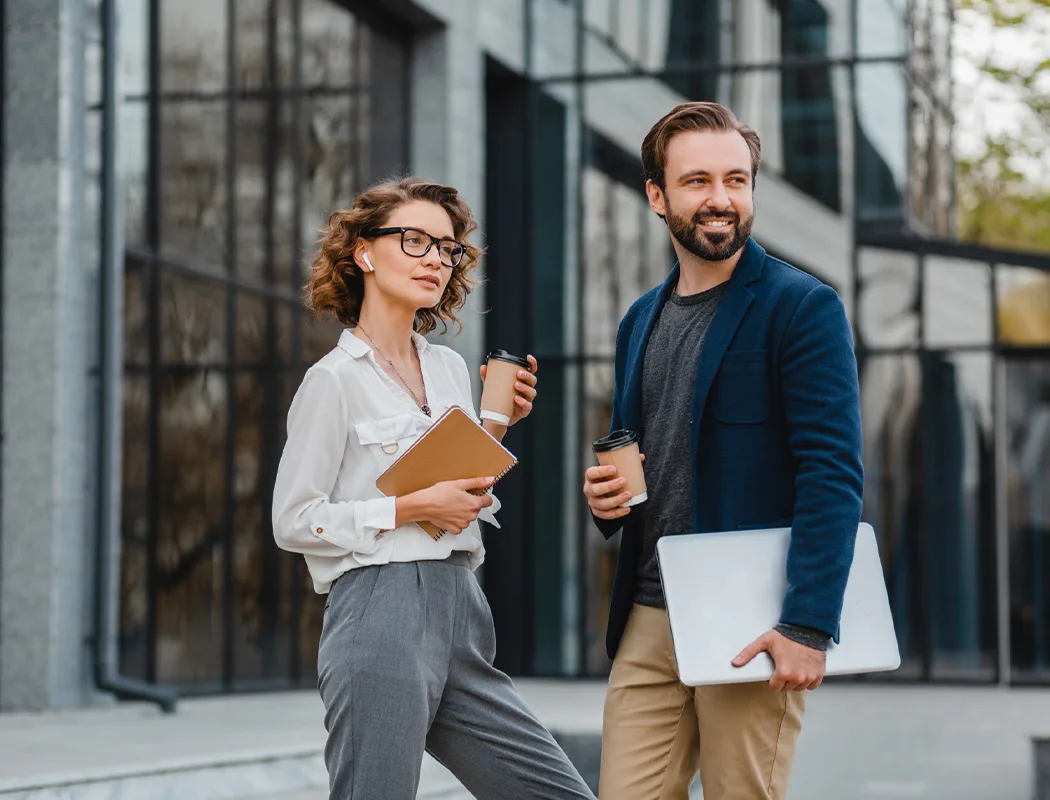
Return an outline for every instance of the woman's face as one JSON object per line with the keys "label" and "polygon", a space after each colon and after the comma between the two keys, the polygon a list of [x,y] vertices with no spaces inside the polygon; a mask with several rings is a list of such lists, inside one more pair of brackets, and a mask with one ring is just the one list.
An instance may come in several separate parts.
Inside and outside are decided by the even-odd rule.
{"label": "woman's face", "polygon": [[[435,245],[427,235],[439,239],[454,240],[452,219],[440,205],[426,201],[412,201],[398,207],[382,224],[380,228],[408,228],[412,230],[404,234],[394,233],[360,240],[355,252],[355,262],[366,271],[369,263],[363,259],[366,254],[373,269],[365,273],[373,279],[366,282],[366,291],[375,290],[384,295],[387,299],[415,310],[433,308],[440,303],[454,268],[442,263],[441,248],[446,249],[446,260],[450,245]],[[427,245],[431,245],[423,255],[412,255],[408,252],[421,252]]]}

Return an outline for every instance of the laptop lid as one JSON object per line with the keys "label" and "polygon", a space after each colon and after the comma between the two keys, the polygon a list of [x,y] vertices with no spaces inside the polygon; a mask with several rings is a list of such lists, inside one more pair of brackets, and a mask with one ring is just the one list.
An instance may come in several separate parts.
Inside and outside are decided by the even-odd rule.
{"label": "laptop lid", "polygon": [[[773,675],[773,663],[767,653],[762,653],[741,669],[730,662],[743,648],[777,624],[786,587],[786,567],[790,528],[665,536],[657,542],[660,571],[681,682],[691,686],[767,680]],[[858,530],[853,564],[847,581],[840,627],[840,643],[829,642],[826,675],[833,675],[896,670],[901,662],[874,530],[866,523],[862,523]]]}

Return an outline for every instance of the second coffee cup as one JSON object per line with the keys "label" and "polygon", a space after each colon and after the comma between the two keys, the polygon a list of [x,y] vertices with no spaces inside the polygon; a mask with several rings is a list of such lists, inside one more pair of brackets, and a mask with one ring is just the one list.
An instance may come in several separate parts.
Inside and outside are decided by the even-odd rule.
{"label": "second coffee cup", "polygon": [[515,407],[515,399],[518,393],[514,386],[518,379],[517,374],[520,369],[531,371],[531,366],[527,359],[513,355],[504,350],[496,350],[487,355],[487,370],[481,400],[480,418],[508,426],[514,413]]}
{"label": "second coffee cup", "polygon": [[616,465],[618,477],[627,479],[626,489],[633,496],[621,507],[630,507],[647,501],[647,490],[643,466],[641,461],[638,435],[631,430],[617,430],[594,442],[593,450],[601,466]]}

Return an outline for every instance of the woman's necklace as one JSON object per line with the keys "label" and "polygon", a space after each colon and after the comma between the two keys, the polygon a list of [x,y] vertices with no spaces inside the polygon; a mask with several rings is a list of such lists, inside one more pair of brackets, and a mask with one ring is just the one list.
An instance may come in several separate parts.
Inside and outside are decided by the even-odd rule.
{"label": "woman's necklace", "polygon": [[[391,359],[385,356],[365,329],[358,322],[358,326],[368,340],[372,347],[390,366],[393,371],[412,397],[423,413],[429,417],[431,416],[431,409],[425,400],[421,401],[419,397],[412,388],[397,368]],[[424,385],[424,394],[425,392],[425,383]]]}

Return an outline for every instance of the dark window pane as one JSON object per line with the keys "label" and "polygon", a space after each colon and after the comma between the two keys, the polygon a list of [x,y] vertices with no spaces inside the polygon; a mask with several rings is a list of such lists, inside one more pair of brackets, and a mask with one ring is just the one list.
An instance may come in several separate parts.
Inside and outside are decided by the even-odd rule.
{"label": "dark window pane", "polygon": [[[670,10],[670,20],[667,26],[667,40],[666,65],[673,66],[702,62],[713,63],[719,60],[721,49],[720,0],[672,0]],[[718,74],[710,70],[696,70],[689,73],[669,76],[665,81],[689,101],[717,100]]]}
{"label": "dark window pane", "polygon": [[864,451],[866,475],[864,519],[873,525],[879,540],[903,663],[897,676],[992,679],[996,666],[995,534],[992,429],[992,358],[986,353],[951,354],[928,351],[922,355],[888,355],[865,358],[862,367],[862,408],[865,427]]}
{"label": "dark window pane", "polygon": [[119,78],[120,88],[125,99],[118,107],[120,156],[117,163],[124,195],[123,211],[125,238],[128,244],[139,245],[145,241],[146,229],[148,158],[148,106],[145,98],[149,91],[149,4],[138,0],[117,0]]}
{"label": "dark window pane", "polygon": [[341,333],[341,327],[336,323],[325,320],[318,320],[312,313],[306,312],[303,317],[302,350],[301,358],[302,362],[308,365],[318,360],[332,349],[336,344]]}
{"label": "dark window pane", "polygon": [[158,623],[156,650],[158,681],[176,683],[213,683],[221,680],[224,629],[222,619],[223,574],[222,549],[225,534],[227,499],[226,462],[227,428],[225,376],[213,371],[165,375],[162,386],[160,443],[159,508],[157,537],[158,573],[157,597]]}
{"label": "dark window pane", "polygon": [[928,352],[923,359],[922,466],[927,537],[925,561],[929,566],[928,602],[930,609],[934,678],[993,679],[996,667],[996,567],[992,425],[992,357],[986,353],[964,353],[952,354]]}
{"label": "dark window pane", "polygon": [[362,143],[358,95],[335,97],[316,97],[304,102],[304,112],[307,116],[307,130],[302,157],[303,191],[304,197],[303,244],[308,252],[312,252],[319,234],[332,212],[349,204],[359,183],[358,154]]}
{"label": "dark window pane", "polygon": [[358,48],[355,38],[359,30],[359,26],[355,19],[330,0],[302,0],[303,62],[303,84],[308,87],[349,87],[355,84],[354,58]]}
{"label": "dark window pane", "polygon": [[146,243],[147,230],[149,158],[148,147],[148,125],[149,109],[146,101],[132,100],[121,104],[118,112],[120,131],[120,157],[117,165],[124,195],[123,209],[125,241],[129,246],[140,246]]}
{"label": "dark window pane", "polygon": [[301,682],[305,684],[316,684],[316,679],[318,646],[322,626],[325,597],[316,593],[304,562],[299,558],[298,579],[293,589],[300,592],[299,636],[298,641]]}
{"label": "dark window pane", "polygon": [[[619,533],[608,541],[600,534],[582,503],[580,509],[580,523],[585,541],[585,552],[582,566],[584,578],[584,673],[588,675],[607,675],[610,666],[605,647],[605,642],[610,599],[620,539]],[[579,475],[587,467],[596,464],[591,449],[591,443],[608,433],[612,414],[613,378],[613,365],[611,361],[587,364],[583,369],[584,396],[583,423],[579,445]]]}
{"label": "dark window pane", "polygon": [[[829,67],[787,71],[781,73],[782,130],[784,157],[784,177],[789,182],[826,206],[837,211],[841,208],[837,110],[832,86],[833,72]],[[786,0],[781,4],[781,51],[785,58],[824,57],[828,55],[829,16],[822,4],[814,0]]]}
{"label": "dark window pane", "polygon": [[276,286],[289,292],[296,258],[294,212],[295,208],[294,161],[292,153],[295,131],[294,107],[292,103],[276,104],[260,101],[245,101],[238,105],[237,133],[238,137],[237,166],[237,272],[239,276]]}
{"label": "dark window pane", "polygon": [[866,249],[860,252],[859,278],[858,336],[863,345],[870,348],[914,346],[919,345],[920,321],[918,257],[912,253],[875,249]]}
{"label": "dark window pane", "polygon": [[1007,464],[1006,481],[1007,485],[1006,514],[1009,533],[1011,595],[1010,602],[1011,658],[1014,679],[1050,681],[1050,360],[1043,358],[1011,359],[1005,367],[1005,399]]}
{"label": "dark window pane", "polygon": [[929,347],[948,347],[964,345],[990,345],[993,340],[991,269],[987,264],[970,260],[950,258],[929,255],[925,257],[923,272],[923,329],[925,345]]}
{"label": "dark window pane", "polygon": [[895,676],[917,678],[922,674],[923,638],[928,629],[924,588],[921,574],[922,478],[918,471],[922,385],[921,366],[917,356],[906,355],[867,358],[861,366],[862,408],[864,427],[865,490],[863,519],[871,524],[877,535],[903,664]]}
{"label": "dark window pane", "polygon": [[164,364],[178,364],[220,365],[226,363],[226,289],[221,284],[181,278],[171,274],[162,276],[161,301],[162,330],[161,355]]}
{"label": "dark window pane", "polygon": [[274,323],[267,307],[268,301],[256,295],[248,294],[239,294],[236,300],[237,316],[236,320],[237,338],[236,358],[238,363],[248,363],[253,364],[269,362],[273,359],[269,351],[269,337],[268,332]]}
{"label": "dark window pane", "polygon": [[299,310],[298,305],[294,306],[280,302],[277,306],[276,316],[278,357],[280,361],[286,364],[291,363],[294,358],[293,346],[295,333],[294,328]]}
{"label": "dark window pane", "polygon": [[584,271],[582,292],[584,296],[584,351],[590,354],[610,355],[614,350],[616,329],[619,321],[637,298],[664,280],[674,262],[665,223],[653,214],[642,191],[615,180],[596,168],[588,168],[583,174],[584,208]]}
{"label": "dark window pane", "polygon": [[122,674],[146,679],[147,642],[148,579],[147,546],[149,535],[148,503],[149,481],[148,418],[149,405],[148,382],[145,377],[126,376],[123,383],[123,427],[120,586],[119,657]]}
{"label": "dark window pane", "polygon": [[236,424],[234,488],[236,507],[234,539],[235,609],[235,677],[242,680],[287,674],[290,655],[288,631],[279,631],[278,618],[281,599],[289,587],[282,584],[281,555],[273,542],[270,524],[270,501],[272,490],[272,474],[279,451],[275,449],[268,427],[276,422],[276,413],[267,418],[267,399],[274,400],[274,411],[279,405],[279,398],[270,398],[270,392],[281,389],[279,383],[271,387],[254,375],[239,375],[236,380]]}
{"label": "dark window pane", "polygon": [[227,3],[214,0],[161,0],[161,80],[163,93],[184,92],[216,94],[227,89],[226,74]]}
{"label": "dark window pane", "polygon": [[187,262],[216,273],[223,272],[227,262],[226,241],[227,199],[225,166],[226,108],[223,102],[166,102],[162,107],[162,227],[161,251],[169,258]]}
{"label": "dark window pane", "polygon": [[126,364],[145,365],[148,360],[148,295],[149,277],[146,267],[139,266],[135,268],[129,268],[125,271],[124,290],[124,356]]}
{"label": "dark window pane", "polygon": [[864,64],[856,67],[856,94],[858,139],[854,161],[857,172],[857,214],[860,219],[872,223],[898,224],[904,215],[903,201],[908,172],[908,90],[904,70],[897,64]]}
{"label": "dark window pane", "polygon": [[294,37],[292,14],[295,0],[251,0],[238,3],[236,12],[238,45],[238,59],[237,82],[239,87],[250,89],[264,89],[271,86],[286,87],[291,85],[293,79]]}

